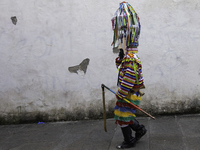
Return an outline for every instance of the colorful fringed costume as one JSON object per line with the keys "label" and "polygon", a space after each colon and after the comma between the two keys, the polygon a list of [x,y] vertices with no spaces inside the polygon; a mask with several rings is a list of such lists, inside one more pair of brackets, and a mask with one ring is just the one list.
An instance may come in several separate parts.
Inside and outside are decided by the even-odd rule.
{"label": "colorful fringed costume", "polygon": [[[139,45],[138,41],[140,33],[141,28],[138,16],[134,10],[131,5],[126,2],[122,2],[120,5],[111,21],[112,21],[112,26],[114,33],[112,46],[113,45],[114,48],[118,48],[120,50],[119,55],[116,59],[116,65],[119,71],[118,80],[118,90],[116,96],[117,100],[116,105],[114,109],[114,113],[116,122],[121,128],[124,137],[124,141],[121,145],[117,146],[118,149],[129,148],[135,146],[135,142],[139,140],[146,132],[145,126],[139,124],[139,123],[135,118],[135,114],[136,110],[133,105],[130,104],[123,100],[123,98],[128,99],[132,104],[139,105],[142,98],[139,89],[144,86],[143,83],[142,65],[139,57],[137,54],[138,50],[137,48]],[[132,133],[131,128],[135,133],[135,137],[132,137]]]}
{"label": "colorful fringed costume", "polygon": [[115,115],[116,122],[120,125],[126,124],[132,124],[135,117],[135,110],[132,105],[129,104],[123,100],[121,100],[125,97],[130,100],[133,104],[139,105],[140,102],[142,98],[141,97],[138,93],[139,92],[133,92],[133,88],[139,88],[143,85],[143,81],[142,68],[140,59],[137,54],[138,50],[137,48],[139,44],[138,41],[141,27],[140,25],[139,18],[135,11],[134,10],[131,5],[123,1],[120,5],[119,9],[116,11],[115,15],[111,21],[112,21],[112,27],[114,32],[113,43],[114,48],[116,45],[119,49],[120,45],[122,50],[122,45],[123,43],[124,51],[124,58],[119,58],[121,57],[116,58],[116,65],[118,69],[119,67],[119,76],[118,78],[119,88],[116,96],[118,100],[117,101],[114,113]]}
{"label": "colorful fringed costume", "polygon": [[[121,100],[125,97],[132,103],[136,105],[139,105],[142,98],[139,94],[138,92],[134,92],[134,89],[137,89],[143,86],[143,78],[141,62],[138,56],[131,51],[129,50],[127,55],[122,59],[124,60],[120,60],[118,56],[116,59],[116,64],[118,68],[120,64],[119,75],[119,86],[118,91],[116,95],[117,99],[115,110],[114,112],[115,116],[116,123],[119,123],[117,124],[122,125],[133,124],[133,121],[136,116],[135,115],[135,108],[130,104],[123,100]],[[135,73],[136,71],[136,75]]]}

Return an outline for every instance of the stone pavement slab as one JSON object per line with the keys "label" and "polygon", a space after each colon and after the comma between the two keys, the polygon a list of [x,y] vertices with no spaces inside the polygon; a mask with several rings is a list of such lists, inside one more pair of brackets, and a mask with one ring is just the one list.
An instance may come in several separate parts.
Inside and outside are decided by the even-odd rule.
{"label": "stone pavement slab", "polygon": [[[114,119],[107,119],[107,132],[104,131],[103,126],[103,120],[91,120],[79,121],[63,122],[59,122],[40,124],[31,124],[9,125],[0,125],[0,150],[115,150],[117,145],[123,141],[123,138],[120,127],[116,125]],[[192,115],[182,115],[166,116],[156,117],[156,120],[153,120],[147,117],[138,117],[137,119],[140,123],[145,125],[147,132],[145,136],[136,143],[136,147],[130,149],[139,150],[200,150],[200,114]]]}

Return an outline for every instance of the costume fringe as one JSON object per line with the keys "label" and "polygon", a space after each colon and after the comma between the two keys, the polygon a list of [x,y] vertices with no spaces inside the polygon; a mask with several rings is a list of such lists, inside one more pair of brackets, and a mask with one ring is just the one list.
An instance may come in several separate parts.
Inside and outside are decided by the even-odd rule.
{"label": "costume fringe", "polygon": [[124,125],[133,124],[133,121],[131,119],[129,122],[119,121],[121,120],[117,120],[116,119],[115,124],[121,125],[120,126]]}
{"label": "costume fringe", "polygon": [[[131,124],[134,120],[136,116],[135,114],[136,112],[136,108],[132,105],[123,100],[119,99],[117,99],[116,105],[114,109],[115,109],[114,112],[114,116],[115,114],[114,119],[115,119],[117,124],[122,125],[124,125]],[[136,92],[133,94],[129,93],[127,97],[125,98],[127,99],[132,103],[135,105],[139,105],[142,99],[142,97]]]}
{"label": "costume fringe", "polygon": [[132,117],[130,116],[136,117],[135,114],[131,113],[133,112],[126,111],[128,112],[124,112],[117,110],[114,111],[115,116],[127,118],[128,117]]}

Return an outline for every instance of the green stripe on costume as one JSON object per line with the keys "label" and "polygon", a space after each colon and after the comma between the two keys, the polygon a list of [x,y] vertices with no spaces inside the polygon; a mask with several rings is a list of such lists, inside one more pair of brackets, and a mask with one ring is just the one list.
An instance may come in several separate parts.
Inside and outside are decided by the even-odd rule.
{"label": "green stripe on costume", "polygon": [[[135,101],[125,98],[133,104],[136,105],[140,105],[141,100],[133,100]],[[116,101],[123,103],[129,103],[123,100],[119,100],[119,99]]]}
{"label": "green stripe on costume", "polygon": [[131,121],[129,120],[134,120],[136,118],[134,116],[128,117],[120,117],[115,115],[114,118],[116,120],[127,122]]}
{"label": "green stripe on costume", "polygon": [[132,117],[130,116],[136,117],[134,116],[136,115],[129,111],[125,112],[124,112],[117,110],[115,110],[114,113],[115,115],[121,117],[126,117],[124,118],[128,117]]}

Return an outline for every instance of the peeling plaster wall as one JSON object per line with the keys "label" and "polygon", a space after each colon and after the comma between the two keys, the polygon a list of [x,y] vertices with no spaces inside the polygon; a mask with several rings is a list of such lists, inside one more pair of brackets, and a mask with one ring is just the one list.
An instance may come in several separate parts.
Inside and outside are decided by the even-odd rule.
{"label": "peeling plaster wall", "polygon": [[[111,45],[112,39],[111,19],[118,6],[121,1],[95,1],[87,0],[77,1],[61,0],[53,1],[45,0],[41,1],[37,0],[22,1],[6,0],[1,0],[0,3],[0,57],[0,122],[15,122],[45,120],[45,121],[64,120],[70,120],[90,118],[97,118],[102,116],[102,103],[101,84],[103,83],[114,90],[117,90],[116,84],[117,76],[114,60],[117,54],[113,52]],[[138,14],[142,26],[140,40],[139,52],[142,62],[146,88],[141,107],[147,111],[157,114],[164,113],[180,113],[192,111],[199,112],[200,108],[200,69],[199,52],[200,40],[200,4],[199,0],[170,0],[166,1],[152,0],[133,0],[129,2]],[[106,105],[108,114],[112,114],[113,109],[116,100],[113,94],[106,90]]]}

